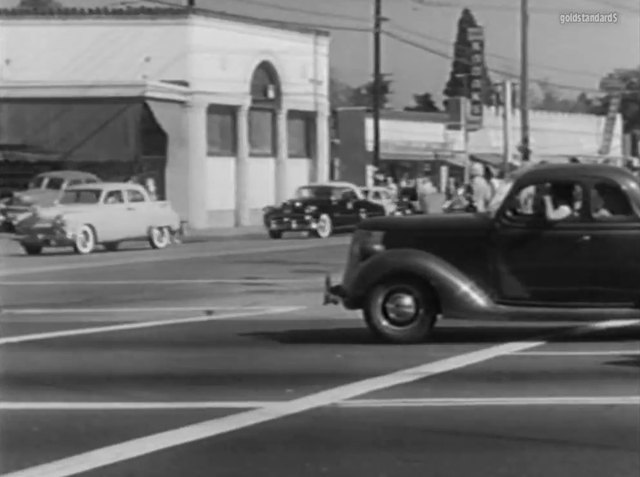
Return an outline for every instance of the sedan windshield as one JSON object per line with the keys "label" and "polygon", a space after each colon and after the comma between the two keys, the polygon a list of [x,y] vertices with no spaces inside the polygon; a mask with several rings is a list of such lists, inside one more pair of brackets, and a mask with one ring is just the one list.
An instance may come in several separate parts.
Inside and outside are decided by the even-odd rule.
{"label": "sedan windshield", "polygon": [[311,198],[316,199],[325,199],[338,198],[340,194],[340,190],[338,188],[327,186],[305,186],[297,189],[295,196],[295,198],[300,199],[307,199]]}
{"label": "sedan windshield", "polygon": [[39,176],[30,182],[28,188],[31,189],[39,189],[44,188],[44,184],[47,179],[47,177],[43,176]]}
{"label": "sedan windshield", "polygon": [[102,191],[98,189],[76,189],[74,190],[69,190],[65,191],[62,197],[59,202],[61,204],[94,204],[98,203],[101,196]]}

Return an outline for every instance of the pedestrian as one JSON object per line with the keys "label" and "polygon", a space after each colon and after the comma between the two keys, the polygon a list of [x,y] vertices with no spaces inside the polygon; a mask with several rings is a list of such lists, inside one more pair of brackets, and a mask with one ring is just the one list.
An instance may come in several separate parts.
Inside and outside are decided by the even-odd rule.
{"label": "pedestrian", "polygon": [[487,210],[492,197],[491,187],[485,176],[485,169],[481,163],[474,163],[471,168],[470,174],[471,176],[468,193],[470,200],[472,209],[478,212],[484,212]]}
{"label": "pedestrian", "polygon": [[445,201],[444,195],[437,190],[430,178],[425,177],[420,181],[420,185],[418,191],[418,197],[422,213],[427,214],[435,214],[443,212]]}

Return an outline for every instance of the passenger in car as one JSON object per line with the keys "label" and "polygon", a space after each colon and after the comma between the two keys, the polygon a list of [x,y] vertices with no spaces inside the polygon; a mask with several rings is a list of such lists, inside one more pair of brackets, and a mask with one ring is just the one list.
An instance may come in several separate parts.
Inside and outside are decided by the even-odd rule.
{"label": "passenger in car", "polygon": [[547,220],[554,221],[559,221],[564,220],[570,217],[574,214],[573,203],[574,205],[574,186],[570,184],[551,184],[547,192],[543,197],[545,213]]}

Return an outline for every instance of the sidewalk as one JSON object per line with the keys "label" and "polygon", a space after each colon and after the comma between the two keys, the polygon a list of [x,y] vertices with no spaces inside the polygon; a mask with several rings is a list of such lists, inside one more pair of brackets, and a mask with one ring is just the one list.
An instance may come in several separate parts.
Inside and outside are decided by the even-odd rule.
{"label": "sidewalk", "polygon": [[226,227],[191,230],[187,229],[183,242],[186,243],[193,243],[211,241],[220,241],[236,239],[236,238],[251,239],[266,238],[267,236],[264,225],[258,226],[236,227]]}

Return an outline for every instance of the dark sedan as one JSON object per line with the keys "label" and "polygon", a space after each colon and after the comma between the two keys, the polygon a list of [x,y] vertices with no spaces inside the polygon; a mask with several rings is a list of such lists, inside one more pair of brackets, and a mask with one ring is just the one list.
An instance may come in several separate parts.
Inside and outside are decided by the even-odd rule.
{"label": "dark sedan", "polygon": [[370,217],[386,216],[384,207],[365,198],[361,190],[353,184],[344,182],[329,182],[327,183],[306,185],[298,188],[293,198],[278,206],[265,207],[264,212],[264,224],[271,238],[276,239],[281,238],[284,232],[297,231],[304,231],[311,232],[317,237],[326,238],[332,235],[335,231],[350,230],[355,228],[361,221]]}

